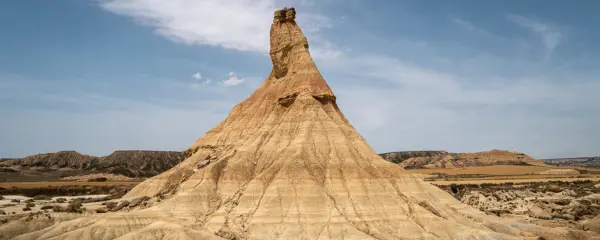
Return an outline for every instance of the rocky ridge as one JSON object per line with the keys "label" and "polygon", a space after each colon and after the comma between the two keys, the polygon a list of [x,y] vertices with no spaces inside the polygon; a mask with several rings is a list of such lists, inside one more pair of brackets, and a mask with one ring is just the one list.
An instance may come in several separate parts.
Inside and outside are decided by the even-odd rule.
{"label": "rocky ridge", "polygon": [[435,157],[448,154],[448,152],[444,151],[400,151],[396,152],[391,152],[379,154],[382,158],[389,161],[393,163],[401,164],[404,161],[408,159],[419,157]]}
{"label": "rocky ridge", "polygon": [[104,174],[120,175],[132,178],[144,178],[154,176],[171,168],[179,163],[183,160],[182,152],[170,151],[122,150],[124,151],[116,151],[107,156],[101,157],[90,156],[73,151],[63,151],[33,155],[18,159],[8,159],[0,162],[0,171],[12,174],[9,177],[19,180],[27,180],[28,177],[33,180],[57,180],[62,177],[68,177],[73,175]]}
{"label": "rocky ridge", "polygon": [[396,152],[381,154],[382,157],[387,160],[398,164],[407,169],[422,168],[456,168],[476,166],[505,165],[545,165],[542,161],[537,160],[523,153],[513,152],[502,150],[493,150],[489,151],[470,153],[451,153],[444,151],[426,151],[404,152]]}
{"label": "rocky ridge", "polygon": [[[555,226],[565,226],[587,230],[591,229],[587,225],[596,221],[600,213],[600,189],[597,182],[588,181],[560,182],[505,184],[484,184],[478,185],[470,184],[443,186],[442,187],[462,202],[492,215],[507,217],[520,217],[531,222],[537,222],[543,224]],[[600,228],[596,231],[600,234]]]}
{"label": "rocky ridge", "polygon": [[597,157],[591,157],[569,158],[565,158],[547,159],[543,159],[544,162],[549,165],[560,166],[572,166],[581,167],[600,168],[600,156],[595,156]]}

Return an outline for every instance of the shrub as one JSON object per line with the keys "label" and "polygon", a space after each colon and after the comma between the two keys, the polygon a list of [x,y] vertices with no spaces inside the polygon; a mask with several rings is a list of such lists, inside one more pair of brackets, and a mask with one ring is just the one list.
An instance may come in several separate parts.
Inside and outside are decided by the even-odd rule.
{"label": "shrub", "polygon": [[66,209],[66,212],[80,212],[83,210],[81,209],[82,205],[81,202],[73,202],[69,204]]}
{"label": "shrub", "polygon": [[20,203],[20,200],[16,199],[12,199],[11,202]]}
{"label": "shrub", "polygon": [[80,203],[85,201],[86,199],[87,198],[79,197],[77,198],[75,198],[70,201],[71,203],[75,203],[79,202]]}
{"label": "shrub", "polygon": [[33,197],[33,200],[51,200],[51,197],[44,195],[37,195]]}
{"label": "shrub", "polygon": [[108,180],[106,177],[100,177],[98,178],[90,179],[87,181],[92,182],[104,182]]}
{"label": "shrub", "polygon": [[54,212],[62,212],[65,210],[60,206],[56,205],[55,204],[52,208]]}
{"label": "shrub", "polygon": [[63,203],[67,201],[67,199],[65,198],[57,198],[55,201],[58,203]]}
{"label": "shrub", "polygon": [[42,206],[41,209],[42,210],[53,209],[54,207],[54,205],[44,205],[46,206]]}
{"label": "shrub", "polygon": [[105,203],[105,204],[108,209],[112,209],[117,206],[117,202],[109,202]]}
{"label": "shrub", "polygon": [[52,208],[54,212],[64,212],[79,213],[83,212],[82,205],[80,202],[71,202],[73,203],[69,203],[69,205],[65,207],[63,207],[56,205],[52,207]]}
{"label": "shrub", "polygon": [[28,199],[23,202],[27,203],[32,203],[35,201],[32,199]]}
{"label": "shrub", "polygon": [[29,211],[32,209],[28,207],[26,207],[21,210],[25,211]]}
{"label": "shrub", "polygon": [[31,202],[30,202],[26,204],[26,207],[30,208],[35,206],[35,203]]}
{"label": "shrub", "polygon": [[118,211],[128,206],[129,206],[130,202],[126,200],[124,201],[123,201],[118,205],[112,209],[110,210],[114,211]]}
{"label": "shrub", "polygon": [[96,213],[106,213],[108,210],[105,208],[100,208],[96,210]]}

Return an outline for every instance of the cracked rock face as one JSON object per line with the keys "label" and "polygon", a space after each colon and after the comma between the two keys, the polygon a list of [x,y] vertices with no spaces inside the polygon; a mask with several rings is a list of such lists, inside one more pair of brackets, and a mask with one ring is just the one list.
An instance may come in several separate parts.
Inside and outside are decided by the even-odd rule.
{"label": "cracked rock face", "polygon": [[[146,196],[162,199],[155,206],[141,210],[94,215],[62,223],[34,232],[20,236],[15,239],[149,239],[159,236],[165,239],[536,239],[539,235],[551,239],[568,239],[573,230],[557,228],[550,229],[489,216],[458,201],[445,192],[405,172],[402,168],[379,157],[351,125],[337,106],[335,96],[317,69],[308,51],[308,42],[295,22],[295,9],[285,9],[276,12],[271,30],[271,54],[274,69],[260,87],[249,97],[234,107],[228,117],[196,141],[184,154],[188,157],[177,166],[140,184],[123,198],[130,199]],[[576,232],[587,239],[597,235],[590,233]],[[207,159],[212,159],[200,169],[196,166]]]}

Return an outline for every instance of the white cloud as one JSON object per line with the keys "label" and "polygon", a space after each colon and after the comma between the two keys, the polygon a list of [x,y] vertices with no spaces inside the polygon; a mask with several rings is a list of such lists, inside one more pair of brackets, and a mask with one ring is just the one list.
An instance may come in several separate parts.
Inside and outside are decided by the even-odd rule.
{"label": "white cloud", "polygon": [[239,78],[234,72],[230,72],[229,74],[229,78],[225,80],[222,81],[222,83],[228,86],[235,86],[240,84],[244,82],[244,79]]}
{"label": "white cloud", "polygon": [[478,29],[475,25],[468,21],[462,19],[456,18],[451,18],[451,20],[452,22],[461,26],[469,30],[474,31],[478,30]]}
{"label": "white cloud", "polygon": [[514,14],[507,15],[508,20],[517,24],[521,26],[529,29],[540,36],[544,45],[548,52],[552,52],[554,49],[560,45],[563,39],[563,34],[550,24],[537,20]]}
{"label": "white cloud", "polygon": [[451,22],[458,25],[467,30],[476,33],[495,38],[500,38],[500,37],[492,33],[487,30],[477,26],[471,22],[459,18],[453,17],[455,18],[451,18]]}
{"label": "white cloud", "polygon": [[212,81],[211,79],[207,79],[201,82],[197,82],[190,84],[191,88],[200,88],[201,86],[210,84]]}
{"label": "white cloud", "polygon": [[196,73],[192,75],[193,78],[197,80],[203,79],[202,78],[202,76],[200,72],[196,72]]}
{"label": "white cloud", "polygon": [[[208,45],[243,51],[250,51],[268,53],[269,47],[269,29],[275,9],[296,4],[310,6],[312,1],[300,0],[230,0],[226,1],[216,0],[171,0],[167,1],[161,0],[101,0],[101,7],[114,13],[131,17],[140,23],[154,28],[156,33],[176,42],[192,45]],[[306,33],[310,33],[309,40],[314,36],[318,36],[318,32],[323,29],[332,27],[332,23],[328,17],[312,13],[306,10],[298,12],[298,22],[303,28]],[[311,41],[311,47],[320,51],[336,51],[320,45],[319,41]]]}

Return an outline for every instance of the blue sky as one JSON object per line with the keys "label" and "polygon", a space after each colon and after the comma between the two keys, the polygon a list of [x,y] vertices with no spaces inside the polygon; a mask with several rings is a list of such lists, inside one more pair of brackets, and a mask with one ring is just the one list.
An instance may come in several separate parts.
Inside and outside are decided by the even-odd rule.
{"label": "blue sky", "polygon": [[536,158],[600,155],[600,87],[598,11],[600,4],[592,0],[574,3],[547,0],[461,1],[273,0],[98,0],[90,1],[68,0],[44,1],[0,1],[0,26],[3,31],[0,44],[0,157],[14,157],[61,150],[74,150],[91,155],[105,155],[117,149],[183,150],[225,117],[234,105],[248,96],[267,76],[271,68],[268,52],[268,36],[273,10],[292,5],[298,10],[297,20],[309,39],[311,52],[320,70],[337,95],[340,107],[352,123],[378,152],[430,149],[464,152],[501,149],[524,152]]}

